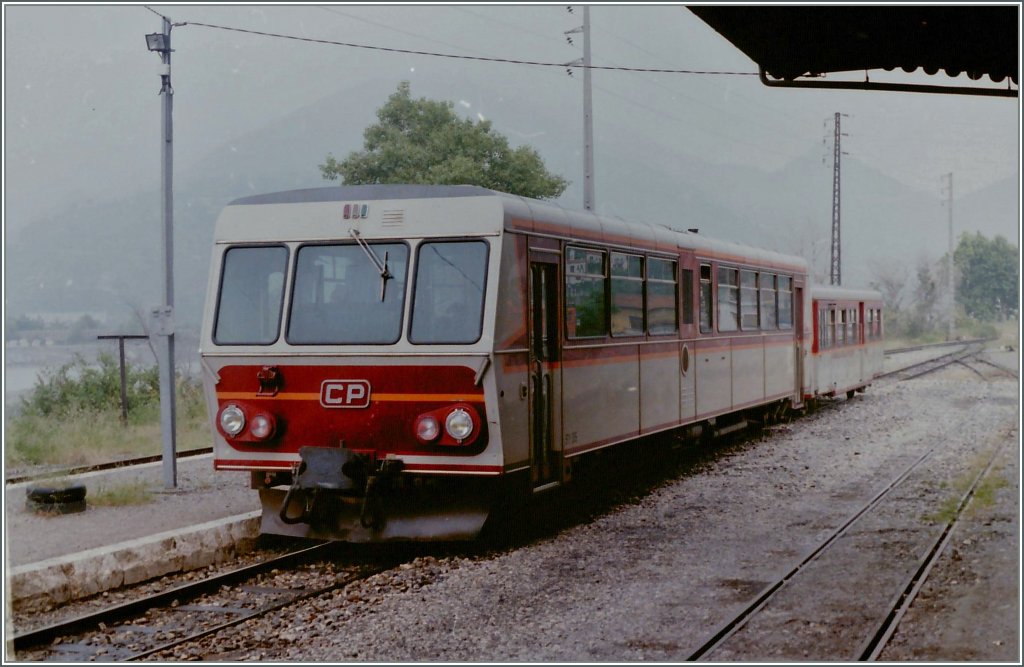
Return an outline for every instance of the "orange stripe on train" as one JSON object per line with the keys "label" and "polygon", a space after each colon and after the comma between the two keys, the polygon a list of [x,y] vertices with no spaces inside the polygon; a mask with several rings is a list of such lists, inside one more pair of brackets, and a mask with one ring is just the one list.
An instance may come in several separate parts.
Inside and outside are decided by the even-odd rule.
{"label": "orange stripe on train", "polygon": [[[422,394],[400,393],[375,393],[370,396],[371,402],[473,402],[483,403],[485,399],[483,394]],[[320,401],[321,393],[284,392],[273,395],[261,395],[251,392],[218,392],[216,397],[220,400],[271,400]]]}

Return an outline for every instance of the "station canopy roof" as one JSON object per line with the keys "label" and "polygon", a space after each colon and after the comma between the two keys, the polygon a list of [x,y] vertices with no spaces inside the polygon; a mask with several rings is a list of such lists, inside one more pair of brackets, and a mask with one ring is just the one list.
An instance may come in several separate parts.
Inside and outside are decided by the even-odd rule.
{"label": "station canopy roof", "polygon": [[[763,81],[770,85],[765,75],[788,84],[804,77],[834,73],[884,69],[911,72],[921,68],[930,75],[942,71],[953,77],[965,72],[973,81],[987,77],[996,83],[1009,79],[1017,85],[1019,74],[1019,4],[1009,5],[787,6],[689,6],[689,10],[719,33],[760,66]],[[855,84],[847,87],[868,88]]]}

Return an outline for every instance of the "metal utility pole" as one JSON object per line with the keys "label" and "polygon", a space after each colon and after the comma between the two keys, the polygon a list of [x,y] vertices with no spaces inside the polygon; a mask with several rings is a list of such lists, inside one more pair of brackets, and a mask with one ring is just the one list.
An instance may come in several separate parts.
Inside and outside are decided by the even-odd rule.
{"label": "metal utility pole", "polygon": [[[589,6],[585,5],[583,9],[583,25],[565,32],[569,44],[574,43],[569,35],[577,33],[583,33],[583,58],[566,64],[567,67],[582,65],[584,69],[583,103],[584,111],[584,155],[583,159],[584,187],[583,208],[588,211],[594,211],[594,174],[593,141],[592,88]],[[572,5],[566,8],[572,14]],[[567,72],[572,75],[571,68]]]}
{"label": "metal utility pole", "polygon": [[953,255],[954,251],[953,216],[953,173],[948,173],[943,178],[948,180],[948,184],[942,189],[948,196],[946,203],[948,210],[948,251],[946,259],[946,265],[947,293],[946,298],[947,340],[953,340],[955,321],[955,289]]}
{"label": "metal utility pole", "polygon": [[584,209],[588,211],[594,211],[594,176],[593,153],[593,119],[592,115],[591,60],[590,33],[589,6],[585,5],[583,11],[584,16],[583,29],[584,103]]}
{"label": "metal utility pole", "polygon": [[833,158],[834,163],[833,176],[833,196],[831,242],[831,258],[830,285],[841,285],[841,244],[840,221],[840,176],[841,172],[840,161],[841,155],[845,154],[841,150],[841,136],[849,136],[841,133],[840,122],[840,117],[849,115],[836,112],[834,116],[834,135]]}
{"label": "metal utility pole", "polygon": [[153,334],[156,338],[158,347],[161,426],[163,445],[162,451],[164,484],[167,489],[176,488],[176,415],[173,306],[174,301],[173,278],[173,133],[172,123],[173,91],[171,83],[171,21],[166,17],[162,17],[162,33],[146,34],[147,46],[151,51],[159,52],[163,66],[160,74],[161,80],[162,114],[161,118],[162,136],[161,148],[162,168],[162,198],[163,237],[162,241],[164,272],[164,304],[152,312]]}

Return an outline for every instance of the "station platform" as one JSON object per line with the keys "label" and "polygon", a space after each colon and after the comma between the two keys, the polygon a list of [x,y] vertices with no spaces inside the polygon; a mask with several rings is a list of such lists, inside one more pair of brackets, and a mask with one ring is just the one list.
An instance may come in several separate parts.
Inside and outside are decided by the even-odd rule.
{"label": "station platform", "polygon": [[202,568],[252,550],[259,533],[259,501],[257,492],[250,488],[247,473],[214,471],[211,454],[177,459],[176,486],[165,487],[162,462],[95,472],[61,478],[60,484],[82,484],[86,486],[85,511],[63,514],[36,511],[27,502],[27,489],[48,484],[39,480],[6,485],[4,498],[5,602],[9,610],[44,610],[65,602],[172,573]]}

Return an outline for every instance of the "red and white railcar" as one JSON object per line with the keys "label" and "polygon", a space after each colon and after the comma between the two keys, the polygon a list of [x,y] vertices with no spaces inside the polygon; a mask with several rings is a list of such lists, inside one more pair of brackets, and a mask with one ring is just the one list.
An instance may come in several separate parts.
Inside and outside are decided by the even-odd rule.
{"label": "red and white railcar", "polygon": [[844,393],[850,398],[858,391],[863,391],[882,370],[883,358],[883,301],[880,292],[833,287],[815,286],[811,292],[811,305],[814,331],[810,368],[813,390],[806,398],[837,396]]}
{"label": "red and white railcar", "polygon": [[264,504],[263,532],[358,541],[470,538],[479,531],[493,505],[568,482],[574,462],[596,450],[656,432],[701,424],[705,432],[726,430],[744,415],[798,407],[819,389],[807,368],[812,332],[805,260],[653,225],[625,222],[471,186],[344,186],[241,198],[227,206],[218,220],[201,350],[214,432],[216,469],[249,471]]}

